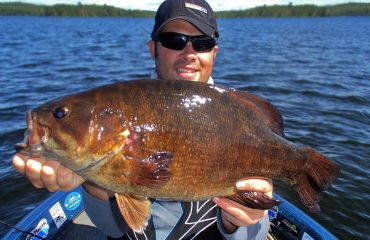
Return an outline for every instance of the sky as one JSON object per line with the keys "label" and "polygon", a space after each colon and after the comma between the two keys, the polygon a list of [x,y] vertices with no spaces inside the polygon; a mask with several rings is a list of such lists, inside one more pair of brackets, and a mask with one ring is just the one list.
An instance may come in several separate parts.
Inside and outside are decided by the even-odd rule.
{"label": "sky", "polygon": [[[351,2],[355,2],[370,3],[370,0],[305,0],[207,0],[211,6],[215,11],[228,10],[235,10],[252,8],[257,6],[278,4],[283,5],[287,5],[291,2],[293,5],[310,4],[314,4],[319,6],[326,5],[330,5]],[[121,8],[128,9],[152,10],[155,11],[158,7],[162,0],[18,0],[18,1],[37,4],[50,5],[62,3],[69,4],[76,4],[79,2],[83,4],[94,4],[103,5],[105,4]],[[0,2],[10,2],[13,0],[5,0],[0,0]]]}

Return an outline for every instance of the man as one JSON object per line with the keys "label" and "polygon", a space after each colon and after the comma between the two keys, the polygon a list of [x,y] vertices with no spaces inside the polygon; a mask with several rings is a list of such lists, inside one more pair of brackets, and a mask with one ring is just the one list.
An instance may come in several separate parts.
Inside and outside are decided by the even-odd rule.
{"label": "man", "polygon": [[[143,233],[136,233],[130,230],[120,215],[114,200],[113,193],[105,191],[91,184],[75,173],[56,162],[42,159],[30,159],[19,155],[14,157],[13,164],[17,170],[26,176],[35,187],[41,188],[46,187],[49,191],[70,190],[83,183],[84,191],[84,200],[87,213],[96,226],[108,235],[125,239],[266,239],[269,223],[266,211],[248,208],[225,198],[220,198],[199,202],[180,202],[153,200],[152,205],[152,216]],[[216,20],[210,7],[204,0],[165,0],[158,9],[153,30],[149,44],[150,52],[155,61],[156,69],[155,77],[166,79],[186,80],[213,83],[211,75],[218,48],[217,44],[218,32]],[[263,192],[272,196],[272,185],[270,180],[256,179],[243,179],[236,184],[238,189]]]}

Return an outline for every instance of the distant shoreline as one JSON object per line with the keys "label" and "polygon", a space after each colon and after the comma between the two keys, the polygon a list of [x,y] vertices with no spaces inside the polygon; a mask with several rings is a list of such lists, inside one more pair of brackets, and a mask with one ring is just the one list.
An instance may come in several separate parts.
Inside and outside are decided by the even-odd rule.
{"label": "distant shoreline", "polygon": [[[18,2],[0,2],[0,16],[64,16],[87,17],[154,17],[155,13],[154,11],[134,10],[123,9],[107,5],[87,5],[79,3],[77,5],[65,4],[58,4],[49,6],[45,5],[40,5]],[[350,3],[324,6],[308,5],[295,5],[291,4],[285,5],[281,5],[263,6],[242,10],[220,11],[216,12],[217,17],[222,18],[274,17],[323,17],[346,16],[370,16],[370,3]]]}

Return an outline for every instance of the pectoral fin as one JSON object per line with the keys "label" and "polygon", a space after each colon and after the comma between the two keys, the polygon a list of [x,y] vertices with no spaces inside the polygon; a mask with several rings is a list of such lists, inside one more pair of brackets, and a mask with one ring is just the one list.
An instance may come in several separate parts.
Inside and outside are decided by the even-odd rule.
{"label": "pectoral fin", "polygon": [[126,193],[122,194],[116,194],[116,200],[121,213],[129,227],[136,232],[141,232],[150,218],[150,214],[151,202],[145,197],[140,196],[133,194]]}
{"label": "pectoral fin", "polygon": [[247,191],[239,190],[236,194],[228,197],[228,198],[245,206],[250,208],[266,210],[271,208],[281,203],[281,201],[275,199],[265,194],[259,192]]}
{"label": "pectoral fin", "polygon": [[148,157],[137,160],[137,167],[136,171],[137,171],[134,175],[133,183],[140,186],[153,187],[159,187],[167,183],[172,175],[170,171],[169,166],[172,161],[172,154],[168,152],[158,152]]}

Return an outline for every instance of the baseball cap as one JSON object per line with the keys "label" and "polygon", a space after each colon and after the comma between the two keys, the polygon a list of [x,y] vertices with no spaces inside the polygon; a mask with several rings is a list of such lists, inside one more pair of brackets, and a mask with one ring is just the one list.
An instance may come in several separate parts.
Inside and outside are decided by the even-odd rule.
{"label": "baseball cap", "polygon": [[155,24],[151,36],[152,39],[155,39],[158,35],[163,27],[169,22],[176,19],[182,19],[188,21],[206,35],[211,36],[218,38],[219,34],[218,32],[216,18],[212,9],[208,3],[204,0],[165,0],[159,7],[156,14],[155,19]]}

